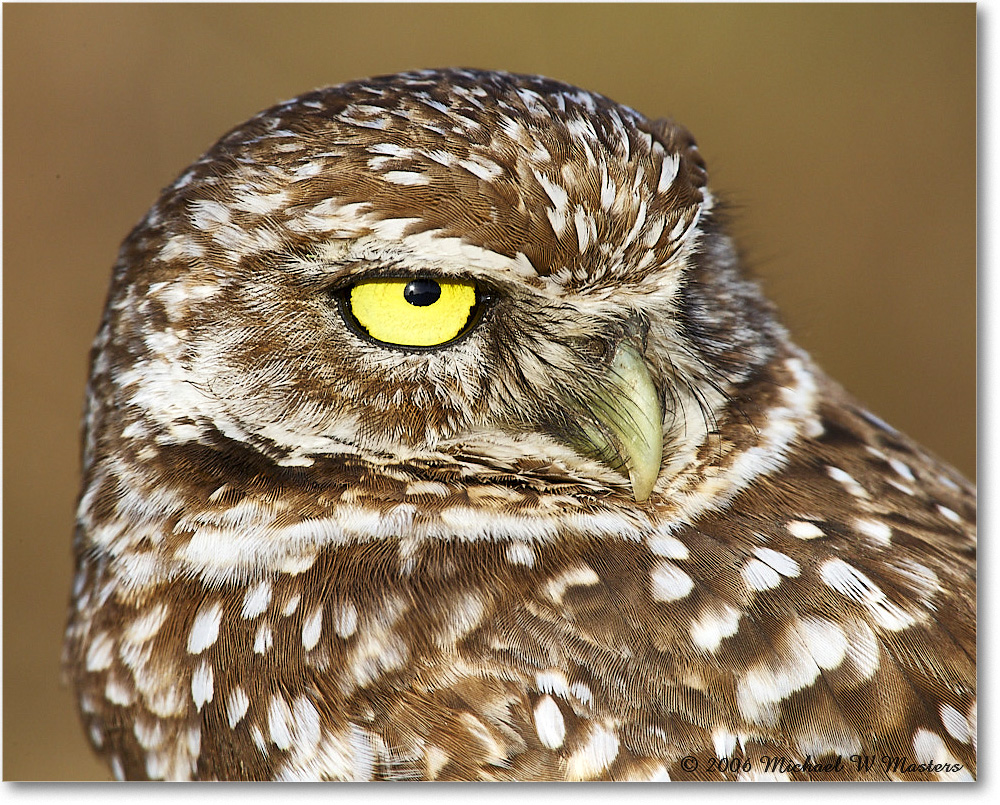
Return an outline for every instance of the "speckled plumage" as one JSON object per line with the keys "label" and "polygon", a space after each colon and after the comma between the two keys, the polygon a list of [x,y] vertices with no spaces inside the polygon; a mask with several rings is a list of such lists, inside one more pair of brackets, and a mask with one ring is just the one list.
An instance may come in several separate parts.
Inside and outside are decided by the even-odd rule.
{"label": "speckled plumage", "polygon": [[[123,246],[93,354],[76,547],[78,565],[65,656],[90,738],[118,777],[251,779],[970,779],[975,773],[975,492],[967,481],[857,404],[793,345],[741,265],[719,219],[694,140],[673,122],[653,121],[597,95],[542,78],[475,71],[431,71],[372,79],[317,91],[267,110],[231,132],[168,188]],[[490,304],[468,334],[439,348],[414,350],[372,343],[347,327],[337,294],[360,279],[400,275],[471,280],[490,291]],[[596,405],[623,343],[639,354],[662,406],[662,460],[653,492],[641,502],[623,462],[586,450],[581,435],[604,421]],[[866,769],[851,756],[876,758]]]}

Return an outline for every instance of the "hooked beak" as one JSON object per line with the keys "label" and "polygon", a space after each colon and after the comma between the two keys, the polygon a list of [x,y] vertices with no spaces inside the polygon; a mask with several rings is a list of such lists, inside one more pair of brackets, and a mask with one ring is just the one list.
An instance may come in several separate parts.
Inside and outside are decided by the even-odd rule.
{"label": "hooked beak", "polygon": [[663,441],[663,414],[659,396],[637,345],[630,337],[620,343],[604,376],[595,388],[587,390],[574,402],[579,414],[580,438],[578,445],[582,450],[629,477],[636,502],[643,502],[649,498],[661,468]]}

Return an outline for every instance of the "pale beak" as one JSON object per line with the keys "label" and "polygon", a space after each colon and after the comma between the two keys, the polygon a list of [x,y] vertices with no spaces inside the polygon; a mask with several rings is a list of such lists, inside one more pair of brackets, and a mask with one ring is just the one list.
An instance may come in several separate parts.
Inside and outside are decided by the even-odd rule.
{"label": "pale beak", "polygon": [[659,396],[637,345],[629,338],[620,343],[603,379],[595,388],[585,391],[577,404],[584,409],[580,421],[585,451],[629,477],[635,501],[642,502],[649,498],[661,468],[663,442],[662,409]]}

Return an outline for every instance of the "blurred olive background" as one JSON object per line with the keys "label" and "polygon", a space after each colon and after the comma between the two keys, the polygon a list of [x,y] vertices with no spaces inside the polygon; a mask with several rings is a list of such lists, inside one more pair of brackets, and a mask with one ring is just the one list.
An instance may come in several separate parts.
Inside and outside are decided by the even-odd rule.
{"label": "blurred olive background", "polygon": [[3,770],[5,779],[107,779],[83,738],[72,699],[59,682],[60,641],[71,574],[70,546],[78,469],[78,429],[89,344],[98,324],[109,274],[118,244],[164,186],[229,128],[269,105],[320,85],[412,68],[457,65],[546,74],[610,96],[651,116],[672,116],[696,133],[715,191],[731,201],[738,238],[793,334],[833,375],[883,417],[973,477],[975,472],[976,264],[976,11],[969,5],[397,5],[153,5],[8,5],[4,7],[4,449]]}

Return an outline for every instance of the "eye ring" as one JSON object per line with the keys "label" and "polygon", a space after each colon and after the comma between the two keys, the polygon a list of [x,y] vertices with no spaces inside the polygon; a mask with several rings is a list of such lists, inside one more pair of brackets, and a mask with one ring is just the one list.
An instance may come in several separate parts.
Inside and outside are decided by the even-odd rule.
{"label": "eye ring", "polygon": [[[479,283],[462,278],[445,278],[422,275],[398,275],[361,280],[341,289],[335,293],[341,317],[351,332],[362,339],[383,348],[407,352],[428,352],[451,346],[461,341],[477,328],[496,298]],[[443,325],[435,320],[443,313],[451,321]],[[382,319],[385,312],[391,321],[388,327]],[[430,331],[420,330],[430,323]]]}

